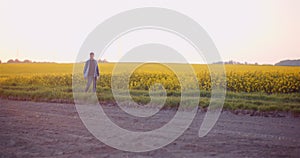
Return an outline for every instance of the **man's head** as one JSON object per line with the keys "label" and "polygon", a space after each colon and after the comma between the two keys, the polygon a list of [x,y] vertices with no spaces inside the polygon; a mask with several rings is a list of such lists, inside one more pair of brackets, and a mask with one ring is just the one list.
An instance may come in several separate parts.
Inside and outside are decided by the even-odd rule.
{"label": "man's head", "polygon": [[90,52],[90,59],[94,59],[94,53],[92,52]]}

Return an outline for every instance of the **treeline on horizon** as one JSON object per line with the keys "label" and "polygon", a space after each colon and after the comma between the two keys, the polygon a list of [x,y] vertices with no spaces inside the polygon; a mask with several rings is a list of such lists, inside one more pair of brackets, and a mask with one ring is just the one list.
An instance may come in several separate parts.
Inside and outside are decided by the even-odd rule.
{"label": "treeline on horizon", "polygon": [[[211,63],[214,64],[218,64],[235,65],[274,65],[272,64],[258,64],[256,61],[255,63],[241,62],[230,60],[228,61],[222,61]],[[283,60],[279,62],[274,64],[276,66],[300,66],[300,59],[295,59],[297,60]],[[9,59],[6,63],[38,63],[58,63],[56,62],[46,62],[48,61],[39,62],[26,59],[22,61],[22,60],[17,59],[13,60],[14,59]],[[99,59],[98,62],[101,63],[109,63],[109,61],[105,59]],[[2,63],[1,59],[0,61],[0,65]],[[83,60],[82,63],[84,62]]]}
{"label": "treeline on horizon", "polygon": [[[22,60],[17,59],[13,60],[14,59],[10,59],[5,63],[9,63],[7,64],[12,63],[58,63],[56,62],[46,62],[48,61],[39,62],[26,59],[22,61]],[[109,62],[105,59],[101,60],[100,58],[98,61],[100,63],[107,63]],[[2,63],[1,59],[0,61],[0,65]]]}

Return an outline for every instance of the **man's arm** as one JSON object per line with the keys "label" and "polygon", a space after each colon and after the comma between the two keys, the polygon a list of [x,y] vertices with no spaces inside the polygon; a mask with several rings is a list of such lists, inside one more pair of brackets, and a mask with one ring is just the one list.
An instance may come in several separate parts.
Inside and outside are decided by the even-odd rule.
{"label": "man's arm", "polygon": [[96,69],[97,77],[101,76],[100,75],[99,71],[98,62],[96,60]]}
{"label": "man's arm", "polygon": [[87,64],[88,60],[87,62],[86,60],[83,72],[84,78],[85,76],[85,74],[87,70],[87,68],[88,62]]}

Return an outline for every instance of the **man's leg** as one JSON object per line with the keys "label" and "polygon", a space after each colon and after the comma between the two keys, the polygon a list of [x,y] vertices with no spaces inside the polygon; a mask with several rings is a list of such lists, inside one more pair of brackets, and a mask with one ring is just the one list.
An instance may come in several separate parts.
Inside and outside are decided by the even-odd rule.
{"label": "man's leg", "polygon": [[93,77],[93,92],[96,92],[96,85],[97,77]]}
{"label": "man's leg", "polygon": [[92,82],[93,78],[93,76],[88,76],[87,78],[87,82],[85,90],[85,92],[87,92]]}

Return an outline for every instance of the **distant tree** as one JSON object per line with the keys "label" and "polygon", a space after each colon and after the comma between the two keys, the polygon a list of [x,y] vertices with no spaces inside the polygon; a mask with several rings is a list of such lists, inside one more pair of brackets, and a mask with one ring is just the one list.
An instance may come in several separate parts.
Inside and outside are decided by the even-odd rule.
{"label": "distant tree", "polygon": [[0,65],[2,63],[0,59]]}
{"label": "distant tree", "polygon": [[21,63],[22,62],[18,59],[14,59],[16,60],[13,62],[17,63]]}
{"label": "distant tree", "polygon": [[109,62],[105,59],[101,60],[100,58],[98,61],[100,63],[107,63]]}
{"label": "distant tree", "polygon": [[14,63],[14,60],[12,59],[10,59],[6,62],[9,63]]}
{"label": "distant tree", "polygon": [[27,59],[22,62],[24,63],[32,63],[32,61],[31,60],[27,60]]}

